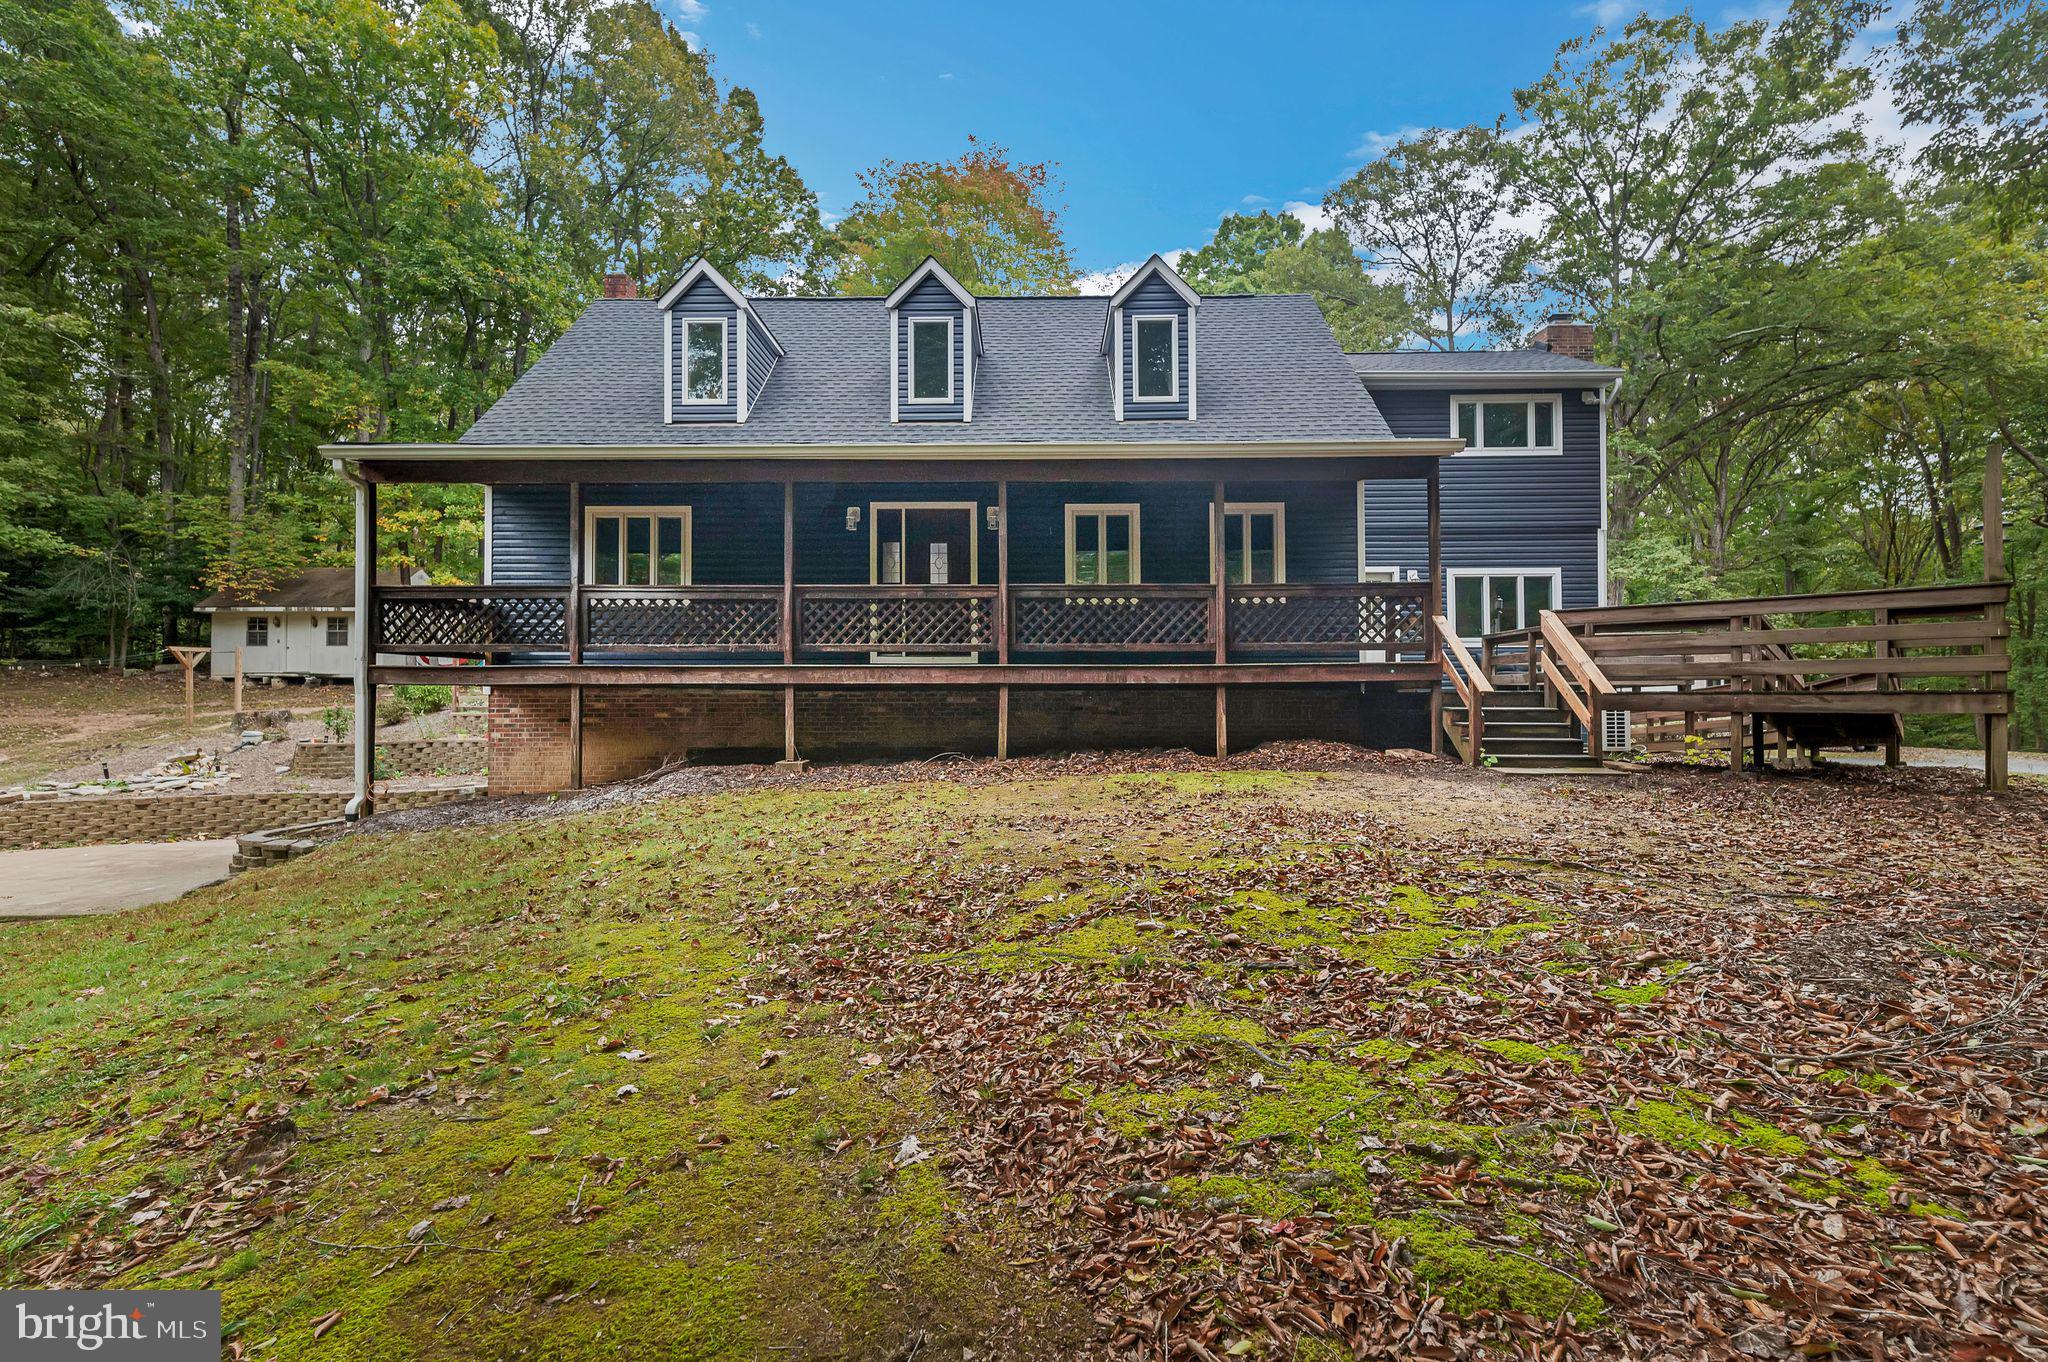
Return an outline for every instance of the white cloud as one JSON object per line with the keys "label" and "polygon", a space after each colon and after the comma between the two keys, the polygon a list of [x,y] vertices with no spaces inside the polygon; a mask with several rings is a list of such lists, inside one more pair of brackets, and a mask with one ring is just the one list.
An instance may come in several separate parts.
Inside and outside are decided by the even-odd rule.
{"label": "white cloud", "polygon": [[1576,7],[1573,13],[1590,18],[1599,25],[1609,27],[1616,25],[1628,18],[1636,7],[1630,0],[1592,0]]}
{"label": "white cloud", "polygon": [[1372,160],[1382,155],[1392,146],[1427,130],[1410,124],[1393,131],[1369,131],[1364,134],[1351,153],[1353,160]]}
{"label": "white cloud", "polygon": [[[1105,269],[1087,272],[1077,278],[1075,291],[1082,296],[1106,296],[1113,293],[1144,264],[1145,260],[1134,260]],[[1186,247],[1160,252],[1161,257],[1169,267],[1178,269],[1180,259],[1191,252]]]}
{"label": "white cloud", "polygon": [[701,0],[673,0],[678,18],[684,23],[699,23],[709,14],[709,7]]}
{"label": "white cloud", "polygon": [[955,79],[955,74],[949,71],[940,73],[937,78],[942,81],[951,81]]}
{"label": "white cloud", "polygon": [[1267,204],[1272,201],[1266,196],[1257,194],[1246,194],[1241,198],[1241,203],[1246,206],[1255,206]]}
{"label": "white cloud", "polygon": [[758,24],[750,21],[744,24],[744,30],[747,36],[751,39],[758,40],[762,38],[762,32]]}
{"label": "white cloud", "polygon": [[1333,220],[1329,212],[1319,203],[1300,201],[1289,201],[1283,205],[1283,212],[1300,220],[1308,232],[1312,233],[1333,225]]}
{"label": "white cloud", "polygon": [[693,31],[679,30],[678,35],[689,50],[693,52],[703,52],[703,42],[701,36]]}

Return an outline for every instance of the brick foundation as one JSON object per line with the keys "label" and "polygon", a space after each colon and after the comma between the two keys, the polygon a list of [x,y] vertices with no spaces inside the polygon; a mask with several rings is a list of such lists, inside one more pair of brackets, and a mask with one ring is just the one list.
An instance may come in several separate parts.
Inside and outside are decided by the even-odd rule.
{"label": "brick foundation", "polygon": [[[625,779],[686,756],[701,762],[775,760],[783,754],[782,694],[774,689],[663,687],[588,687],[584,694],[583,780],[590,786]],[[886,756],[918,757],[951,751],[990,756],[995,750],[998,700],[994,686],[951,689],[917,687],[805,690],[798,693],[797,724],[800,755],[828,759]],[[1012,688],[1011,753],[1166,747],[1214,750],[1214,696],[1210,687],[1154,686],[1115,688]],[[1234,751],[1287,738],[1317,738],[1378,746],[1427,746],[1427,697],[1422,694],[1333,686],[1233,687],[1229,696],[1229,738]],[[565,687],[493,689],[489,703],[489,791],[492,795],[547,792],[567,788],[570,776],[569,690]]]}

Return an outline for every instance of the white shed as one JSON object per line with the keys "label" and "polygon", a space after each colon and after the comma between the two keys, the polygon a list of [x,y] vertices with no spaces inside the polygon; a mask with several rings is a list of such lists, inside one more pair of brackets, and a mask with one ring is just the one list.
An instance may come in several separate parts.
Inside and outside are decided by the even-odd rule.
{"label": "white shed", "polygon": [[[311,568],[258,593],[217,592],[198,603],[195,610],[212,618],[212,669],[215,676],[231,674],[235,650],[242,650],[244,676],[352,680],[361,637],[355,609],[353,568],[344,567]],[[379,571],[379,585],[401,585],[397,570]],[[424,585],[430,580],[425,572],[413,571],[407,584]]]}

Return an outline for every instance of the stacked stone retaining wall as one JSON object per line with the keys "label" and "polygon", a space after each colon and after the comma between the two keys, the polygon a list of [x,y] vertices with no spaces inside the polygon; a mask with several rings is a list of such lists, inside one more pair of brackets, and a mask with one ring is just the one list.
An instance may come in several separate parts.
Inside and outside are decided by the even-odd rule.
{"label": "stacked stone retaining wall", "polygon": [[[339,792],[275,792],[271,793],[186,793],[148,796],[106,796],[39,799],[0,804],[0,849],[222,838],[258,830],[303,824],[341,816],[349,796]],[[381,811],[441,804],[480,793],[473,786],[386,792],[377,803]]]}

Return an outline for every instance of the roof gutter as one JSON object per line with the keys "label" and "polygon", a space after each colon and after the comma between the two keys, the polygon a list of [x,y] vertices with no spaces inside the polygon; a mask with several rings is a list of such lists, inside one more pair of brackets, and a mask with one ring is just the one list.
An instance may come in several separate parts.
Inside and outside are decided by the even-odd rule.
{"label": "roof gutter", "polygon": [[1253,458],[1445,457],[1463,450],[1462,439],[1397,439],[1171,442],[1098,441],[1059,443],[878,443],[815,445],[767,444],[724,444],[713,446],[627,445],[323,444],[318,450],[345,474],[364,461],[404,462],[597,461],[713,462],[740,459],[803,461],[949,461],[1043,459],[1140,460],[1228,457]]}

